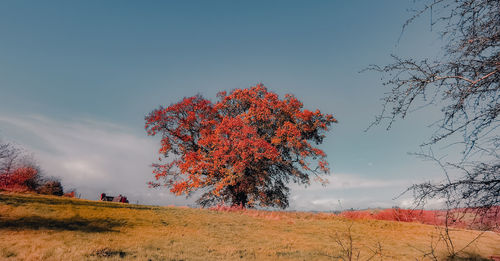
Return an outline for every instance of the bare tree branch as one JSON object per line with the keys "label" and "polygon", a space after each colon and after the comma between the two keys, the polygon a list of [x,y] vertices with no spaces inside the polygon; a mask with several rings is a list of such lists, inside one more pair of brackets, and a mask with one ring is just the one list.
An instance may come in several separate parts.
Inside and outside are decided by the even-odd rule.
{"label": "bare tree branch", "polygon": [[[483,212],[500,204],[500,160],[498,150],[500,146],[499,118],[500,106],[500,1],[488,0],[422,0],[415,3],[424,5],[415,11],[414,15],[403,25],[402,32],[415,20],[427,12],[438,13],[438,17],[430,24],[440,30],[439,34],[445,42],[443,48],[444,54],[433,61],[426,59],[418,60],[393,56],[394,62],[385,66],[371,65],[366,69],[382,73],[384,77],[384,85],[391,87],[383,99],[383,109],[370,126],[386,124],[388,130],[396,120],[403,119],[416,108],[431,106],[439,106],[442,112],[440,121],[433,125],[435,133],[426,141],[421,144],[422,148],[428,148],[428,153],[419,155],[435,161],[443,170],[447,179],[441,183],[429,182],[414,185],[407,190],[413,191],[416,204],[423,204],[429,199],[439,197],[447,200],[449,206],[458,206],[471,208]],[[436,144],[454,146],[462,144],[461,160],[457,162],[450,162],[433,154],[432,149]],[[463,174],[460,178],[453,178],[448,175],[449,170]],[[463,141],[457,143],[458,138]]]}

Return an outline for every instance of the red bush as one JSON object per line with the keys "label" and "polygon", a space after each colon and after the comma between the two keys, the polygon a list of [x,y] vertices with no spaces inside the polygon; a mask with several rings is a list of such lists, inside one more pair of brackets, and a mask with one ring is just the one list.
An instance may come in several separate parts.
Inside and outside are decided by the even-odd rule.
{"label": "red bush", "polygon": [[351,219],[374,219],[372,215],[373,214],[368,211],[346,211],[339,214],[343,217]]}
{"label": "red bush", "polygon": [[431,225],[439,225],[444,226],[448,216],[448,225],[452,227],[460,228],[483,229],[492,230],[496,231],[500,230],[500,206],[487,209],[482,212],[477,209],[455,209],[448,212],[441,210],[417,210],[393,208],[391,209],[373,210],[346,211],[338,214],[343,217],[353,219],[369,219],[393,221],[406,222],[416,222]]}
{"label": "red bush", "polygon": [[232,212],[245,210],[245,207],[242,205],[233,205],[229,206],[227,205],[220,204],[209,208],[211,210],[217,211]]}
{"label": "red bush", "polygon": [[8,190],[13,191],[35,191],[39,184],[39,173],[37,169],[30,167],[21,167],[16,169],[10,173],[4,173],[0,175],[0,189]]}
{"label": "red bush", "polygon": [[64,194],[63,196],[65,197],[74,198],[76,197],[76,193],[74,190],[69,192],[64,193]]}

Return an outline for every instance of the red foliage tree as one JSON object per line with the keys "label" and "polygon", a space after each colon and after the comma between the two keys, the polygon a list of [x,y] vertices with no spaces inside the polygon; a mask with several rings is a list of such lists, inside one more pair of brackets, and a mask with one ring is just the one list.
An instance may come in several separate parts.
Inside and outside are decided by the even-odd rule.
{"label": "red foliage tree", "polygon": [[331,114],[322,114],[318,109],[314,112],[304,109],[302,103],[292,95],[287,95],[282,99],[261,84],[247,89],[235,89],[228,94],[224,92],[218,93],[218,101],[213,103],[199,95],[187,98],[166,108],[161,107],[147,114],[145,128],[149,135],[161,134],[161,145],[159,152],[168,162],[164,164],[153,164],[156,181],[149,183],[153,187],[164,185],[177,195],[190,193],[202,188],[204,193],[197,202],[204,206],[222,202],[246,207],[265,206],[287,207],[289,191],[287,185],[290,181],[301,184],[309,184],[311,175],[315,176],[319,182],[327,182],[318,175],[329,171],[325,153],[314,146],[322,142],[331,124],[337,122]]}

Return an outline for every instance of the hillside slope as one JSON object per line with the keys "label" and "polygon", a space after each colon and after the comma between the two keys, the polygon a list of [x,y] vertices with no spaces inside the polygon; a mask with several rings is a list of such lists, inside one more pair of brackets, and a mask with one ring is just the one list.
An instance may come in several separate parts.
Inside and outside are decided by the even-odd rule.
{"label": "hillside slope", "polygon": [[[327,260],[346,255],[339,243],[349,245],[348,231],[350,226],[354,252],[360,252],[360,261],[373,256],[373,260],[423,260],[423,252],[431,250],[431,244],[435,245],[437,254],[445,257],[446,249],[442,242],[437,242],[438,230],[433,226],[411,223],[370,220],[350,220],[327,214],[257,211],[224,212],[176,207],[159,207],[92,201],[35,195],[0,193],[0,260],[230,260],[241,259],[264,260]],[[500,234],[492,232],[486,232],[466,250],[473,255],[487,257],[500,254]],[[462,248],[480,232],[454,229],[451,234],[457,249]]]}

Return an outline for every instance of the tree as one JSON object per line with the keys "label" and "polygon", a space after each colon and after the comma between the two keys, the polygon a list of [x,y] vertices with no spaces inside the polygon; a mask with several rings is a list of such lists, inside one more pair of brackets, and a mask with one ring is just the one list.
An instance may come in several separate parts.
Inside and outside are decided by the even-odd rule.
{"label": "tree", "polygon": [[40,168],[32,156],[26,154],[24,150],[16,146],[9,143],[0,142],[0,188],[9,190],[36,191],[38,188],[42,179]]}
{"label": "tree", "polygon": [[224,91],[218,94],[218,101],[213,103],[199,95],[187,98],[166,108],[161,107],[154,110],[145,117],[146,122],[145,127],[149,136],[161,134],[161,146],[158,152],[169,162],[162,164],[153,164],[154,168],[155,181],[150,183],[151,187],[168,186],[172,193],[189,195],[200,188],[204,192],[197,202],[203,206],[212,205],[220,202],[247,207],[264,206],[288,207],[289,190],[287,186],[290,181],[300,184],[309,184],[312,174],[320,182],[327,182],[318,175],[329,173],[325,152],[313,146],[321,144],[331,124],[338,121],[331,115],[321,113],[318,109],[314,112],[304,109],[302,103],[292,95],[287,95],[282,99],[261,84],[247,89],[235,89],[228,94]]}
{"label": "tree", "polygon": [[17,164],[20,159],[21,155],[21,151],[16,147],[9,143],[5,143],[0,141],[0,174],[10,173],[11,172],[15,169]]}
{"label": "tree", "polygon": [[[433,61],[428,59],[418,60],[394,56],[394,63],[383,66],[371,66],[370,69],[383,73],[386,80],[384,84],[393,87],[384,98],[384,110],[375,120],[374,125],[388,120],[388,129],[397,118],[404,118],[415,108],[436,105],[441,106],[442,118],[434,124],[435,134],[426,142],[422,144],[423,152],[419,155],[435,160],[443,169],[446,175],[446,180],[442,182],[429,182],[414,185],[408,190],[413,191],[418,203],[424,203],[428,198],[441,197],[445,199],[449,207],[462,206],[484,210],[500,204],[500,160],[498,152],[500,144],[499,128],[500,94],[500,1],[494,0],[425,0],[422,7],[403,25],[403,31],[412,22],[427,12],[438,12],[439,16],[432,22],[433,27],[440,29],[440,35],[445,42],[443,49],[443,56]],[[462,145],[461,160],[452,162],[434,154],[432,147],[437,144]],[[451,168],[464,174],[456,179],[447,173]],[[460,143],[453,142],[458,139]]]}

